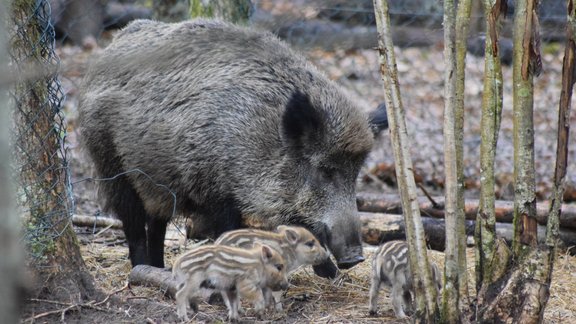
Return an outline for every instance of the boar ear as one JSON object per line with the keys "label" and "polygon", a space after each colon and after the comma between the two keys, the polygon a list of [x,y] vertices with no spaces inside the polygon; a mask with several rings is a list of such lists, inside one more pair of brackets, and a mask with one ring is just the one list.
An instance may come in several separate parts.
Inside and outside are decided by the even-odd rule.
{"label": "boar ear", "polygon": [[272,257],[273,256],[273,252],[271,248],[269,246],[265,245],[261,245],[261,251],[262,259],[264,262],[268,262]]}
{"label": "boar ear", "polygon": [[323,119],[321,113],[317,110],[313,106],[308,95],[298,91],[293,93],[287,105],[282,118],[282,134],[287,145],[292,147],[301,148],[314,142],[319,140],[323,129]]}
{"label": "boar ear", "polygon": [[384,103],[381,103],[374,111],[370,112],[369,117],[369,121],[370,127],[374,135],[375,136],[379,135],[383,130],[387,129],[389,125],[388,122],[386,107]]}
{"label": "boar ear", "polygon": [[298,232],[294,230],[289,228],[285,228],[284,231],[285,236],[290,244],[296,244],[300,238],[300,236]]}

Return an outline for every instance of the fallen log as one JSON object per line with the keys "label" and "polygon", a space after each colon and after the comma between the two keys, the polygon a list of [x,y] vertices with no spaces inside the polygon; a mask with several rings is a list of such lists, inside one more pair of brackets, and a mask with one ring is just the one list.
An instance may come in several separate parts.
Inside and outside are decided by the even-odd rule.
{"label": "fallen log", "polygon": [[[400,239],[405,239],[405,228],[403,216],[390,214],[360,212],[360,216],[362,224],[362,236],[365,243],[373,245],[378,245],[389,240]],[[422,222],[426,236],[427,244],[432,250],[443,251],[445,247],[445,224],[443,219],[427,217],[422,217]],[[560,246],[564,248],[576,246],[576,231],[568,229],[560,229]],[[503,238],[510,244],[513,236],[513,225],[506,223],[496,223],[496,232],[498,236]],[[475,226],[475,221],[467,220],[465,226],[467,236],[473,237]],[[546,227],[538,225],[538,238],[541,243],[544,243]],[[575,253],[574,248],[570,253]]]}
{"label": "fallen log", "polygon": [[[363,193],[357,193],[357,205],[359,211],[366,212],[398,214],[402,214],[401,199],[396,195],[387,195]],[[433,197],[433,199],[440,207],[434,207],[431,201],[425,197],[419,197],[418,202],[420,207],[421,215],[430,217],[439,218],[444,218],[444,197]],[[514,207],[513,202],[498,200],[495,203],[496,221],[503,223],[512,223]],[[576,206],[569,204],[562,204],[562,214],[560,218],[560,227],[563,228],[576,230]],[[475,220],[478,211],[479,201],[475,199],[466,199],[465,206],[465,211],[466,219],[471,220]],[[540,225],[546,225],[549,208],[549,202],[539,202],[537,209],[537,220]]]}
{"label": "fallen log", "polygon": [[147,265],[136,265],[131,271],[129,277],[129,284],[131,285],[150,286],[158,288],[167,296],[174,298],[177,288],[176,283],[173,279],[171,271]]}

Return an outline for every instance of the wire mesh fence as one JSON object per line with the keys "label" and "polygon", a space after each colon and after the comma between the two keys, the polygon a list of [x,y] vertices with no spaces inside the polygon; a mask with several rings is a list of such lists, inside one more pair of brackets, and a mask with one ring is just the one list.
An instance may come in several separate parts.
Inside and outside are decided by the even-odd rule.
{"label": "wire mesh fence", "polygon": [[12,15],[9,42],[13,82],[10,93],[10,97],[14,107],[12,137],[14,157],[14,168],[17,175],[17,200],[24,215],[24,242],[28,245],[29,259],[34,266],[42,266],[45,258],[55,247],[54,242],[68,223],[73,207],[69,174],[65,145],[66,129],[63,113],[60,109],[65,98],[58,76],[59,60],[54,51],[55,37],[54,29],[50,22],[51,13],[49,1],[14,1],[11,8]]}
{"label": "wire mesh fence", "polygon": [[[75,206],[70,198],[71,190],[69,176],[78,181],[90,175],[89,164],[80,153],[76,129],[77,89],[92,53],[96,54],[110,42],[115,31],[134,19],[155,17],[155,1],[133,0],[41,0],[13,2],[24,4],[21,8],[15,7],[11,43],[14,66],[21,74],[28,75],[34,70],[44,77],[19,80],[11,97],[16,105],[14,140],[21,182],[18,193],[32,221],[27,223],[26,236],[33,257],[41,256],[43,250],[50,248],[52,239],[59,234],[50,223],[61,215],[69,216]],[[377,33],[371,0],[348,1],[342,0],[253,0],[249,25],[271,31],[301,50],[332,79],[347,88],[370,110],[383,101],[377,54],[375,50]],[[427,0],[390,1],[390,12],[393,24],[393,38],[399,52],[398,63],[409,128],[412,135],[414,165],[425,183],[441,191],[443,174],[442,129],[443,86],[442,47],[442,2]],[[549,107],[559,96],[560,51],[556,42],[564,39],[566,15],[565,0],[550,0],[539,8],[545,56],[545,73],[537,80],[536,95],[542,99],[536,102],[535,116],[541,131],[536,138],[540,189],[543,198],[546,193],[551,179],[552,148],[555,142],[554,110]],[[480,106],[482,91],[483,58],[471,56],[468,61],[467,99],[465,144],[466,174],[470,188],[477,190]],[[501,198],[506,198],[513,170],[512,159],[511,108],[504,111],[497,163],[501,172],[499,182]],[[81,213],[100,214],[92,183],[77,183],[73,189]],[[482,56],[483,10],[478,0],[473,10],[469,49],[472,54]],[[379,165],[394,165],[387,139],[381,139],[364,172]],[[163,2],[173,5],[167,11],[170,15],[185,17],[189,11],[189,0]],[[511,1],[502,31],[503,43],[511,37],[511,24],[514,7]],[[505,84],[505,106],[511,107],[511,84]],[[59,63],[56,53],[64,59],[64,68],[55,73]],[[393,188],[380,183],[378,189],[393,192]],[[511,68],[504,68],[505,78],[511,80]],[[576,174],[575,167],[571,164],[568,174]]]}

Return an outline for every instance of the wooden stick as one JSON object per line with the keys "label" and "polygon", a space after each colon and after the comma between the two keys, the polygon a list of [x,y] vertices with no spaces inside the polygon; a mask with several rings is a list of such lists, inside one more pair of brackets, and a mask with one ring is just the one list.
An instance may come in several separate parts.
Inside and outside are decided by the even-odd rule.
{"label": "wooden stick", "polygon": [[115,229],[122,229],[123,227],[122,223],[120,220],[110,217],[105,216],[97,217],[84,215],[80,215],[74,214],[72,217],[72,221],[74,225],[78,226],[89,227],[109,227]]}

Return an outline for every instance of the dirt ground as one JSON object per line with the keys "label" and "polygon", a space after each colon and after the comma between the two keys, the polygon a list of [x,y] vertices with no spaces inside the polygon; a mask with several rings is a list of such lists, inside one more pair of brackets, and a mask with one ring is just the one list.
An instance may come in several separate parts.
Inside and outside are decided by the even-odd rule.
{"label": "dirt ground", "polygon": [[[125,239],[121,231],[90,228],[76,228],[86,263],[103,294],[100,299],[81,305],[73,305],[42,300],[28,301],[23,318],[26,323],[47,323],[61,321],[72,323],[159,323],[176,321],[174,302],[155,287],[126,287],[130,267]],[[399,75],[409,131],[412,141],[412,157],[415,169],[422,176],[425,187],[434,194],[442,195],[443,163],[442,139],[443,79],[442,48],[408,48],[397,50]],[[284,314],[267,314],[267,320],[291,323],[370,323],[375,322],[402,323],[395,318],[386,292],[381,294],[379,318],[368,317],[368,296],[370,272],[370,262],[364,262],[331,281],[315,276],[311,269],[306,268],[293,275],[286,297]],[[538,199],[545,199],[549,193],[554,166],[557,109],[560,90],[562,49],[557,46],[549,45],[544,48],[543,64],[545,70],[535,82],[535,136]],[[58,47],[58,53],[62,60],[63,72],[62,82],[67,96],[64,106],[69,131],[67,140],[77,214],[96,216],[101,213],[96,200],[94,183],[82,180],[91,175],[89,163],[84,159],[79,146],[76,119],[77,92],[79,83],[92,53],[73,46]],[[384,100],[378,67],[377,53],[373,50],[343,51],[329,52],[314,50],[307,53],[311,60],[337,82],[341,84],[371,109]],[[483,63],[482,59],[469,56],[467,62],[465,153],[466,197],[478,197],[479,167],[478,163]],[[544,323],[564,323],[576,318],[576,258],[562,251],[558,256],[555,266],[550,298],[544,319]],[[499,198],[510,199],[513,163],[511,68],[504,67],[504,108],[496,162]],[[362,172],[366,173],[378,163],[394,164],[388,136],[383,134]],[[211,323],[224,321],[226,313],[224,305],[203,304],[192,322]],[[395,188],[379,182],[364,182],[360,176],[357,190],[390,193],[396,192]],[[168,265],[181,249],[181,233],[174,231],[166,244]],[[569,157],[568,181],[576,184],[576,151],[571,149]],[[469,277],[473,279],[473,249],[468,250]],[[430,252],[434,261],[441,265],[443,256],[441,252]],[[244,318],[248,321],[256,321],[250,310]],[[370,255],[375,247],[365,247],[366,255]],[[572,113],[571,124],[575,124],[576,114]],[[573,135],[570,148],[575,147]]]}
{"label": "dirt ground", "polygon": [[[164,323],[177,322],[175,303],[157,287],[127,286],[127,279],[131,269],[130,263],[127,257],[128,251],[122,231],[109,229],[76,228],[81,244],[82,253],[90,273],[94,276],[97,285],[103,292],[102,296],[91,303],[76,306],[57,304],[43,300],[28,303],[27,312],[23,318],[25,323],[50,323],[63,320],[68,323]],[[408,323],[410,319],[402,320],[396,319],[390,302],[388,289],[382,289],[379,300],[379,316],[373,317],[368,316],[368,303],[371,268],[368,260],[349,270],[343,271],[338,278],[331,280],[317,277],[310,267],[302,268],[291,277],[289,290],[285,294],[284,311],[280,313],[268,312],[262,320],[257,320],[249,304],[244,305],[248,310],[246,315],[242,317],[242,322],[251,323],[281,322],[288,323]],[[557,256],[551,288],[551,294],[544,318],[544,323],[567,323],[576,318],[576,257],[561,253]],[[205,303],[200,304],[200,312],[190,318],[192,323],[217,323],[225,321],[227,312],[223,304],[212,304]],[[192,244],[183,245],[182,234],[172,225],[166,242],[167,264],[171,264],[175,257],[185,248],[189,248]],[[473,274],[474,250],[470,247],[467,252],[470,283],[469,290],[473,297]],[[443,265],[443,252],[429,251],[430,259],[438,265]],[[376,247],[365,246],[365,255],[370,259]],[[41,316],[48,312],[54,312],[53,314]],[[37,320],[32,317],[41,315]]]}

